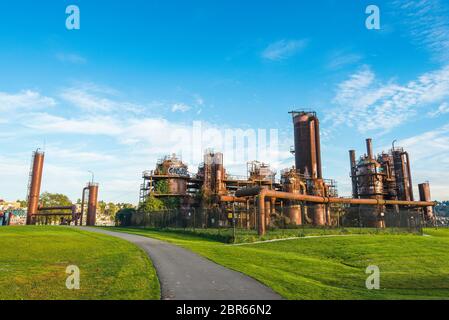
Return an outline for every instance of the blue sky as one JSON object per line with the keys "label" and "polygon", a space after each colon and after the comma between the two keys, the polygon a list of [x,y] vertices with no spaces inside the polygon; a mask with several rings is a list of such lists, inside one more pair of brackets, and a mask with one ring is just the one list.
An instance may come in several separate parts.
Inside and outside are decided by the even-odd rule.
{"label": "blue sky", "polygon": [[[90,177],[88,170],[93,170],[101,186],[100,198],[109,201],[137,202],[141,171],[153,169],[156,160],[168,153],[181,151],[188,143],[173,136],[173,132],[188,130],[199,120],[206,129],[222,131],[229,128],[254,129],[277,129],[279,133],[279,150],[257,159],[273,163],[276,169],[292,166],[294,160],[287,150],[293,144],[291,119],[287,111],[294,109],[314,109],[321,119],[324,175],[338,181],[341,195],[347,196],[350,192],[348,150],[354,148],[360,154],[364,152],[364,138],[373,137],[376,152],[387,150],[395,139],[410,152],[415,185],[429,179],[435,199],[449,199],[449,4],[444,1],[191,1],[71,1],[19,1],[0,3],[0,198],[12,200],[25,197],[31,151],[45,145],[46,159],[42,190],[65,193],[75,200],[80,197],[81,188]],[[81,30],[67,30],[65,8],[71,4],[79,5],[81,16]],[[369,30],[365,27],[366,7],[374,3],[380,8],[381,30]],[[245,174],[245,162],[228,161],[228,172],[236,174]],[[199,154],[210,145],[220,150],[213,137],[193,151]],[[196,172],[197,160],[188,163],[192,172]]]}

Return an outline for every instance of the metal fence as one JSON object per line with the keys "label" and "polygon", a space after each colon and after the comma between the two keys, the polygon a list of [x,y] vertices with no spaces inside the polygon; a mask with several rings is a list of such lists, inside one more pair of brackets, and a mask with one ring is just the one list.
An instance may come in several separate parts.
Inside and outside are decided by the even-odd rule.
{"label": "metal fence", "polygon": [[[422,228],[426,226],[422,210],[413,208],[379,208],[375,206],[333,205],[326,206],[299,202],[272,208],[266,216],[267,234],[263,239],[293,236],[302,236],[318,234],[365,233],[422,233]],[[198,234],[204,233],[208,236],[218,235],[222,241],[223,235],[227,235],[225,241],[235,241],[239,237],[252,237],[254,241],[257,237],[258,216],[257,207],[247,207],[243,204],[235,204],[224,207],[217,207],[209,209],[197,208],[169,210],[150,212],[136,212],[117,221],[118,226],[129,227],[140,227],[171,230],[176,231],[192,231]],[[316,225],[314,215],[318,209],[325,217],[325,225]]]}

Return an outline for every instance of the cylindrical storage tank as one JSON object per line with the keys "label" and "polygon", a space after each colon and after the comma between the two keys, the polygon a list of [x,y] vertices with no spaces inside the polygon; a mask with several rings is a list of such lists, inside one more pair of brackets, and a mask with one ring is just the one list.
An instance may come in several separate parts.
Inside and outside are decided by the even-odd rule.
{"label": "cylindrical storage tank", "polygon": [[96,212],[98,196],[98,184],[94,183],[89,183],[88,188],[89,192],[88,203],[87,217],[86,221],[86,225],[91,226],[95,226],[96,220]]}
{"label": "cylindrical storage tank", "polygon": [[266,202],[265,200],[265,214],[266,226],[268,227],[270,225],[271,221],[271,202],[269,198]]}
{"label": "cylindrical storage tank", "polygon": [[299,205],[289,205],[287,208],[288,215],[290,220],[290,223],[294,225],[301,225],[302,223],[301,206]]}
{"label": "cylindrical storage tank", "polygon": [[369,138],[367,139],[366,140],[367,156],[370,160],[374,159],[374,155],[373,151],[372,140],[373,139]]}
{"label": "cylindrical storage tank", "polygon": [[313,207],[313,224],[316,226],[322,226],[326,225],[326,214],[325,205],[321,204],[314,204]]}
{"label": "cylindrical storage tank", "polygon": [[[423,183],[418,185],[419,191],[420,201],[424,201],[429,202],[431,201],[430,187],[429,183]],[[434,218],[433,207],[429,206],[424,208],[424,213],[426,220],[431,220]]]}
{"label": "cylindrical storage tank", "polygon": [[302,174],[310,176],[312,178],[321,178],[321,163],[320,146],[319,123],[314,112],[292,112],[293,116],[295,152],[295,165],[297,170]]}
{"label": "cylindrical storage tank", "polygon": [[172,179],[168,179],[168,183],[169,191],[170,194],[178,194],[185,195],[187,190],[187,180],[183,178],[170,178]]}
{"label": "cylindrical storage tank", "polygon": [[38,207],[40,192],[42,178],[44,159],[44,153],[37,150],[33,155],[33,159],[32,170],[29,185],[28,204],[26,224],[28,225],[34,223],[33,215],[37,214],[38,210]]}

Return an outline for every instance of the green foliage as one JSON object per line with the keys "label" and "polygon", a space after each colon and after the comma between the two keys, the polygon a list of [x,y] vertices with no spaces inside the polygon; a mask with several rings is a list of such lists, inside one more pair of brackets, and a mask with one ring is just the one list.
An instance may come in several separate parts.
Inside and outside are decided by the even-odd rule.
{"label": "green foliage", "polygon": [[99,201],[98,204],[98,211],[99,211],[98,213],[102,215],[104,215],[106,210],[106,206],[107,206],[106,202],[102,201]]}
{"label": "green foliage", "polygon": [[116,213],[118,212],[119,208],[117,205],[111,202],[107,204],[107,208],[105,212],[105,214],[115,219]]}
{"label": "green foliage", "polygon": [[165,208],[168,209],[176,209],[180,207],[180,199],[176,197],[166,197],[161,199]]}
{"label": "green foliage", "polygon": [[131,224],[131,218],[134,213],[136,213],[136,210],[133,208],[123,208],[118,211],[115,216],[116,225],[121,226],[127,226]]}
{"label": "green foliage", "polygon": [[143,212],[149,212],[160,211],[165,209],[165,206],[163,201],[151,195],[139,206],[138,211]]}
{"label": "green foliage", "polygon": [[72,203],[68,196],[64,195],[65,194],[53,193],[45,192],[41,194],[40,199],[40,204],[45,207],[64,206],[70,206],[73,204]]}
{"label": "green foliage", "polygon": [[27,202],[26,200],[18,200],[16,201],[20,204],[20,208],[26,208],[28,203]]}
{"label": "green foliage", "polygon": [[167,180],[159,180],[155,185],[155,192],[161,194],[168,194],[169,192],[169,185]]}

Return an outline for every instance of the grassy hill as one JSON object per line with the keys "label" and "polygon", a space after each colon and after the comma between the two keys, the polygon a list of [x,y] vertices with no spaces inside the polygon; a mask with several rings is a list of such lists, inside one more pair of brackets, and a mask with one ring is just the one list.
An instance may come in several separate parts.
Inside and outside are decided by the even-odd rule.
{"label": "grassy hill", "polygon": [[[73,228],[57,227],[28,226],[24,227],[0,227],[0,300],[13,299],[159,299],[160,295],[159,285],[154,268],[144,252],[132,244],[117,238],[79,230]],[[68,276],[65,271],[68,265],[77,265],[80,270],[80,290],[67,290],[65,283]]]}
{"label": "grassy hill", "polygon": [[[424,230],[430,236],[408,235],[356,235],[316,238],[306,238],[266,243],[242,245],[229,245],[191,234],[157,231],[145,229],[114,229],[156,238],[174,243],[189,249],[218,263],[251,276],[271,287],[285,298],[292,299],[449,299],[449,229]],[[376,265],[381,269],[380,290],[367,290],[364,284],[368,275],[364,272],[369,265]]]}

